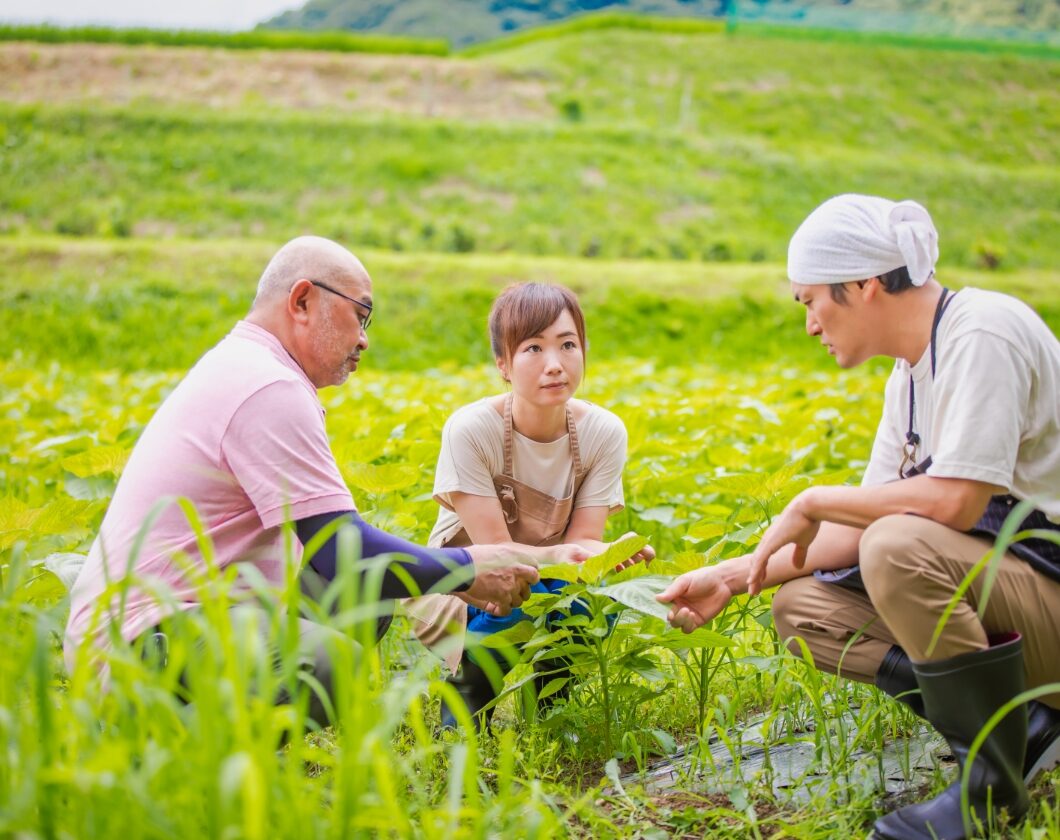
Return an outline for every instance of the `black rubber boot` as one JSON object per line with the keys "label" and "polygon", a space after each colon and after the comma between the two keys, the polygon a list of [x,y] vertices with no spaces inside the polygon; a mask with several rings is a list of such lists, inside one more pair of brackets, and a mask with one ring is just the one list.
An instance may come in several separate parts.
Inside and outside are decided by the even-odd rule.
{"label": "black rubber boot", "polygon": [[[1056,710],[1037,701],[1027,703],[1028,717],[1028,735],[1023,770],[1024,783],[1029,784],[1039,774],[1060,765],[1060,710]],[[878,688],[908,706],[915,713],[921,717],[925,716],[923,702],[910,660],[901,647],[894,645],[887,653],[876,676],[875,683]]]}
{"label": "black rubber boot", "polygon": [[[963,771],[970,745],[995,712],[1024,688],[1024,680],[1021,637],[1013,632],[993,640],[991,648],[943,660],[912,665],[922,694],[927,718],[945,738]],[[1030,805],[1022,774],[1027,734],[1026,705],[1008,713],[987,736],[973,762],[969,781],[969,801],[973,817],[972,831],[976,833],[975,820],[985,826],[990,815],[1005,807],[1012,818],[1020,818]],[[968,836],[961,813],[961,785],[959,779],[936,798],[899,809],[877,820],[873,836],[885,840],[963,840]]]}
{"label": "black rubber boot", "polygon": [[886,654],[875,677],[875,684],[877,688],[908,706],[916,714],[921,717],[925,716],[922,696],[913,671],[912,663],[901,646],[893,645]]}
{"label": "black rubber boot", "polygon": [[[473,720],[476,732],[480,732],[484,726],[489,726],[493,715],[493,707],[483,711],[484,707],[496,699],[497,693],[488,673],[464,651],[457,674],[448,678],[446,682],[455,687]],[[457,721],[450,708],[443,698],[441,705],[441,728],[446,729],[454,729],[458,727]],[[508,669],[508,665],[502,657],[494,656],[501,679]]]}
{"label": "black rubber boot", "polygon": [[1060,765],[1060,711],[1037,701],[1031,701],[1028,705],[1028,735],[1027,752],[1024,763],[1024,780],[1028,784],[1040,773],[1050,770]]}

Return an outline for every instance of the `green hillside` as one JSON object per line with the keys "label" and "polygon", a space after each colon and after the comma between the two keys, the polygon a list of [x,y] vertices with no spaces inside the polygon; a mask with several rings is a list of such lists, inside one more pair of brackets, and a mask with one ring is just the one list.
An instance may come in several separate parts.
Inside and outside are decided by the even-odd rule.
{"label": "green hillside", "polygon": [[991,30],[1036,30],[1044,32],[1060,28],[1060,5],[1053,0],[967,0],[958,4],[945,0],[310,0],[303,7],[282,13],[260,25],[269,29],[372,31],[444,39],[457,46],[490,40],[515,31],[601,10],[673,17],[730,18],[784,22],[845,29],[907,32],[920,31],[936,34],[982,34]]}
{"label": "green hillside", "polygon": [[[941,740],[924,741],[922,720],[872,686],[819,674],[785,651],[764,597],[739,596],[695,635],[668,629],[652,595],[667,576],[752,551],[786,502],[811,484],[857,483],[877,428],[890,359],[839,371],[792,298],[783,261],[791,231],[815,204],[838,191],[863,191],[924,201],[940,228],[939,281],[1015,293],[1060,330],[1060,49],[1045,43],[859,34],[715,20],[613,15],[580,17],[446,55],[410,55],[446,44],[345,33],[169,33],[146,46],[137,32],[0,30],[0,650],[0,838],[510,838],[630,840],[865,837],[878,813],[949,784],[956,770]],[[362,516],[376,526],[423,543],[438,513],[432,495],[444,421],[456,408],[505,388],[490,356],[486,316],[499,289],[524,280],[565,283],[579,295],[587,317],[588,368],[578,395],[617,413],[628,433],[622,509],[608,520],[607,540],[633,530],[658,551],[654,562],[613,576],[596,560],[597,579],[523,605],[538,623],[508,679],[492,725],[477,735],[439,731],[440,666],[398,621],[376,646],[374,572],[343,553],[338,580],[322,605],[302,596],[295,573],[308,554],[288,556],[281,598],[257,575],[209,568],[189,625],[166,626],[166,654],[121,643],[104,656],[105,686],[87,656],[67,667],[61,648],[73,575],[92,541],[135,441],[186,370],[246,313],[263,266],[281,243],[304,232],[334,237],[361,256],[372,276],[373,324],[356,377],[320,393],[336,462]],[[299,616],[327,623],[334,643],[358,642],[336,669],[333,725],[302,738],[314,675],[295,676]],[[993,840],[1060,840],[1060,770],[1036,780],[1026,821],[983,833]],[[252,597],[268,608],[275,644],[263,645],[228,605]],[[553,657],[572,678],[552,677],[532,702],[533,663]],[[207,550],[210,512],[178,503]],[[149,573],[131,590],[116,582],[110,593],[166,594]],[[293,702],[273,706],[277,661]],[[585,614],[556,621],[577,596]]]}
{"label": "green hillside", "polygon": [[[310,89],[305,58],[279,53],[195,58],[190,71],[186,51],[99,53],[79,66],[75,48],[8,48],[21,74],[11,87],[0,79],[0,184],[0,232],[89,236],[284,237],[309,229],[363,246],[407,251],[502,252],[547,255],[772,262],[784,260],[787,236],[807,209],[835,192],[860,191],[918,198],[930,206],[944,232],[944,257],[951,265],[1055,266],[1060,258],[1056,197],[1060,192],[1060,62],[1011,56],[718,34],[677,34],[608,30],[539,40],[472,60],[336,56],[320,67]],[[70,67],[103,80],[89,101],[64,73]],[[332,92],[304,105],[290,93],[322,89],[324,77],[336,83]],[[187,80],[217,70],[208,100]],[[231,95],[239,82],[280,78],[279,83]],[[520,91],[528,97],[523,112],[505,112]],[[103,76],[114,64],[135,71]],[[137,86],[156,75],[162,80],[153,88]],[[390,99],[372,97],[375,84]],[[284,76],[285,61],[299,72]]]}

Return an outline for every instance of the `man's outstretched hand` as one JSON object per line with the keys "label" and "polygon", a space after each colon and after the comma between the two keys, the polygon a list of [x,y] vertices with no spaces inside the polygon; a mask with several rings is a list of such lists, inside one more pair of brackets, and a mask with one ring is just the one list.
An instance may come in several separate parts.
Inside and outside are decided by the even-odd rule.
{"label": "man's outstretched hand", "polygon": [[533,547],[510,543],[489,545],[476,545],[467,547],[475,568],[475,580],[467,590],[460,594],[464,600],[496,616],[507,615],[530,597],[530,586],[539,581],[538,564],[546,560],[553,563],[579,563],[591,555],[582,546],[565,544],[547,547]]}
{"label": "man's outstretched hand", "polygon": [[668,617],[670,624],[689,634],[712,619],[722,611],[735,594],[726,582],[718,567],[714,566],[691,571],[677,577],[665,591],[656,596],[659,602],[673,605]]}
{"label": "man's outstretched hand", "polygon": [[810,518],[803,513],[797,496],[771,524],[767,529],[752,555],[747,580],[747,592],[752,595],[757,595],[762,591],[766,576],[768,562],[771,556],[789,544],[794,544],[792,562],[796,569],[802,569],[805,565],[808,549],[820,530],[821,522]]}

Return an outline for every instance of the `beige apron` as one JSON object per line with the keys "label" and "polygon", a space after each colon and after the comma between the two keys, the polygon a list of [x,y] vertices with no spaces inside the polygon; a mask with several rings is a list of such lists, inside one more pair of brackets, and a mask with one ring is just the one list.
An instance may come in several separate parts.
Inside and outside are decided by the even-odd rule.
{"label": "beige apron", "polygon": [[[582,461],[576,428],[569,405],[565,410],[573,468],[565,498],[556,498],[540,491],[514,478],[512,406],[513,398],[509,393],[504,404],[503,468],[501,474],[492,478],[512,542],[535,546],[555,545],[562,542],[572,516],[575,500],[586,474]],[[467,624],[467,603],[453,594],[432,594],[404,601],[405,613],[412,621],[415,634],[422,643],[442,656],[450,670],[455,673],[462,657]],[[433,542],[446,547],[464,547],[472,544],[466,531],[458,521],[448,532],[444,532]]]}

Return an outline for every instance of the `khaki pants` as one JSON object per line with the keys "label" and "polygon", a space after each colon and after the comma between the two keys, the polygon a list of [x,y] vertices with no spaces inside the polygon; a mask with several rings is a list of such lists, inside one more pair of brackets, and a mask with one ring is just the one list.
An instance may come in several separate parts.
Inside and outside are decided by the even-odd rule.
{"label": "khaki pants", "polygon": [[[907,514],[883,517],[865,530],[859,546],[859,562],[868,595],[804,576],[782,585],[773,598],[773,612],[777,631],[793,653],[800,653],[794,637],[804,638],[818,668],[871,684],[888,649],[897,643],[914,662],[943,659],[987,648],[989,635],[1016,630],[1022,634],[1027,688],[1060,682],[1060,584],[1035,571],[1029,564],[1008,553],[1001,558],[994,584],[980,620],[986,571],[981,572],[952,612],[934,649],[929,653],[930,642],[943,612],[966,574],[991,549],[990,541],[962,533],[928,519]],[[1060,709],[1060,693],[1042,698],[1048,704]]]}
{"label": "khaki pants", "polygon": [[450,594],[430,594],[413,598],[401,599],[402,608],[412,624],[413,632],[422,644],[441,657],[451,673],[456,675],[462,657],[467,633],[468,613],[468,604],[457,596]]}

